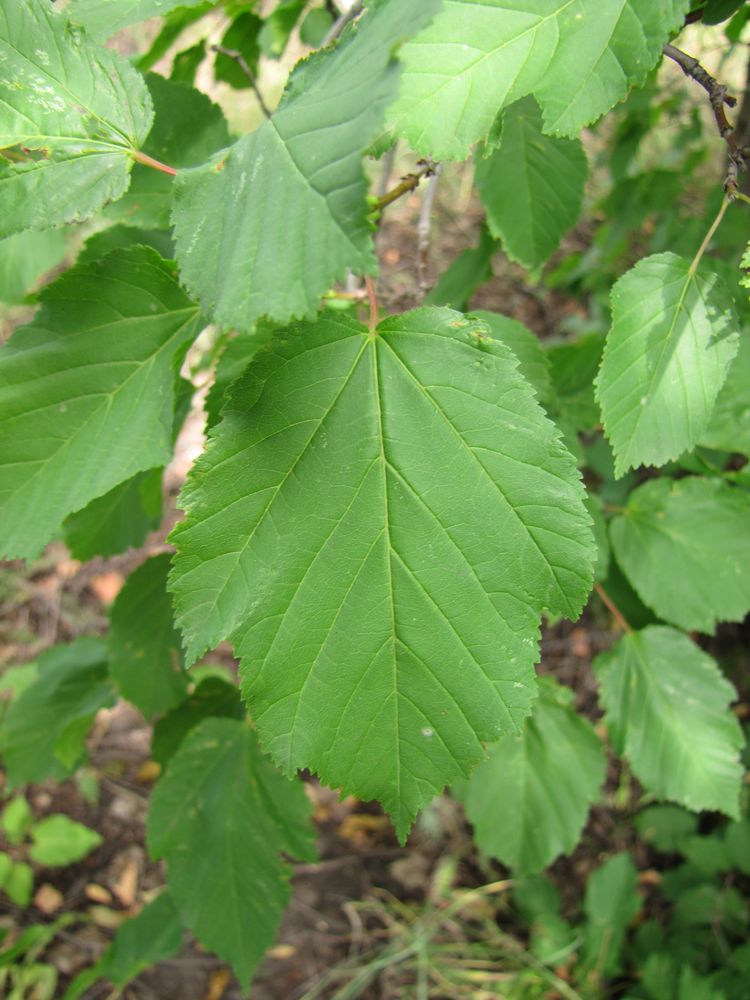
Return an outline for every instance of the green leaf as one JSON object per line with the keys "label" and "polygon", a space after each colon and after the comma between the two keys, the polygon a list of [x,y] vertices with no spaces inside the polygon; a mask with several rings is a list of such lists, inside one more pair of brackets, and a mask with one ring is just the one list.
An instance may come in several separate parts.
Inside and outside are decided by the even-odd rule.
{"label": "green leaf", "polygon": [[16,906],[25,907],[29,905],[33,891],[33,872],[30,866],[24,862],[14,862],[10,871],[6,876],[2,888],[7,896]]}
{"label": "green leaf", "polygon": [[71,864],[84,858],[104,841],[99,833],[61,814],[55,814],[47,817],[35,824],[32,831],[33,842],[29,850],[29,855],[35,863],[48,867],[59,867]]}
{"label": "green leaf", "polygon": [[425,304],[438,305],[446,305],[460,311],[468,308],[471,299],[477,289],[490,280],[493,274],[492,267],[492,258],[498,247],[484,223],[481,227],[477,246],[465,250],[455,258],[441,276],[435,286],[425,299]]}
{"label": "green leaf", "polygon": [[[144,153],[169,166],[180,169],[198,166],[230,142],[227,123],[220,108],[205,95],[186,84],[149,73],[146,78],[154,107],[154,125],[143,148]],[[175,187],[175,179],[164,172],[136,163],[128,192],[115,203],[106,208],[104,215],[109,220],[147,229],[165,229],[169,228]]]}
{"label": "green leaf", "polygon": [[265,328],[254,330],[252,334],[239,334],[229,340],[220,357],[216,367],[214,382],[206,397],[205,408],[207,418],[206,431],[210,430],[217,423],[231,387],[242,374],[252,358],[271,337],[274,328],[269,325]]}
{"label": "green leaf", "polygon": [[627,928],[642,906],[636,891],[637,873],[630,856],[623,852],[611,858],[589,876],[586,886],[584,905],[586,923],[582,957],[584,967],[596,978],[606,978],[616,974],[620,966],[620,957]]}
{"label": "green leaf", "polygon": [[162,467],[137,474],[114,488],[104,495],[93,500],[80,510],[70,515],[63,523],[64,539],[74,558],[83,561],[99,556],[108,557],[142,545],[149,532],[159,527],[162,514]]}
{"label": "green leaf", "polygon": [[[0,730],[0,744],[10,788],[29,782],[39,782],[50,776],[62,777],[73,768],[62,768],[58,753],[58,744],[66,741],[72,726],[77,735],[77,757],[79,761],[85,754],[85,734],[98,709],[114,704],[115,693],[108,676],[106,643],[99,639],[83,638],[69,645],[55,647],[41,656],[38,662],[38,677],[11,705]],[[69,756],[72,751],[69,743],[65,748]]]}
{"label": "green leaf", "polygon": [[487,214],[487,221],[492,236],[501,241],[507,256],[535,273],[559,247],[561,239],[577,220],[580,213],[588,170],[586,155],[580,140],[550,137],[543,134],[541,113],[533,98],[526,98],[512,105],[503,113],[501,138],[486,155],[477,154],[475,161],[475,184]]}
{"label": "green leaf", "polygon": [[596,494],[588,492],[585,503],[593,523],[593,529],[597,550],[597,558],[595,570],[595,581],[600,583],[606,580],[610,571],[610,549],[607,531],[607,526],[604,515],[604,505],[602,499]]}
{"label": "green leaf", "polygon": [[750,336],[745,332],[740,336],[738,353],[731,365],[725,382],[718,395],[708,427],[700,440],[700,444],[705,447],[732,452],[740,452],[750,457]]}
{"label": "green leaf", "polygon": [[739,723],[728,708],[736,696],[733,686],[723,677],[714,661],[682,633],[666,626],[650,626],[642,631],[627,633],[612,650],[599,656],[594,663],[600,686],[600,696],[615,749],[627,757],[636,776],[650,792],[694,810],[719,810],[734,818],[738,817],[738,799],[743,773],[738,754],[744,742]]}
{"label": "green leaf", "polygon": [[84,26],[91,35],[103,40],[107,39],[125,27],[156,16],[163,16],[177,8],[189,8],[203,5],[203,0],[70,0],[68,9],[72,18]]}
{"label": "green leaf", "polygon": [[23,795],[17,795],[5,806],[0,823],[7,842],[12,846],[16,846],[22,843],[33,822],[33,815],[26,799]]}
{"label": "green leaf", "polygon": [[300,41],[312,48],[318,48],[322,43],[335,22],[329,10],[322,8],[309,9],[300,26]]}
{"label": "green leaf", "polygon": [[658,805],[649,807],[638,814],[635,823],[639,836],[658,851],[667,852],[678,851],[683,843],[697,831],[698,821],[696,816],[678,807],[669,805]]}
{"label": "green leaf", "polygon": [[578,715],[572,703],[572,692],[548,678],[540,678],[538,698],[520,736],[507,736],[491,748],[489,758],[474,769],[468,782],[456,789],[474,829],[475,839],[481,850],[511,868],[516,875],[536,874],[552,862],[559,854],[570,852],[577,844],[591,804],[603,784],[606,764],[604,751],[589,722]]}
{"label": "green leaf", "polygon": [[263,314],[283,322],[293,317],[310,315],[331,284],[344,277],[347,268],[370,274],[376,271],[366,180],[360,159],[374,137],[399,81],[392,49],[403,36],[422,26],[434,10],[435,0],[380,0],[334,48],[325,49],[299,64],[292,74],[281,103],[274,116],[203,167],[179,173],[175,189],[174,221],[177,251],[184,282],[220,325],[247,331]]}
{"label": "green leaf", "polygon": [[0,239],[24,229],[43,229],[88,218],[106,202],[121,197],[128,185],[133,152],[142,146],[154,118],[150,99],[142,77],[122,57],[91,42],[81,30],[70,23],[51,3],[34,0],[14,0],[0,9],[0,91],[6,95],[0,103],[0,152],[0,201]]}
{"label": "green leaf", "polygon": [[306,0],[281,0],[277,7],[266,17],[259,39],[262,51],[268,58],[279,59],[283,54],[292,32],[300,16],[306,5]]}
{"label": "green leaf", "polygon": [[673,254],[665,253],[644,258],[615,284],[612,293],[612,325],[595,385],[605,430],[615,453],[615,471],[618,476],[638,465],[662,465],[694,447],[708,429],[713,407],[739,345],[738,325],[729,294],[718,276]]}
{"label": "green leaf", "polygon": [[50,230],[40,232],[30,231],[19,233],[0,241],[0,302],[11,305],[22,303],[32,288],[47,272],[63,260],[68,250],[68,243],[64,233],[57,230]]}
{"label": "green leaf", "polygon": [[158,897],[147,905],[134,917],[120,925],[111,944],[99,963],[99,972],[117,987],[121,989],[144,970],[175,955],[182,949],[184,930],[169,892],[164,890]]}
{"label": "green leaf", "polygon": [[354,319],[331,314],[282,332],[257,355],[233,390],[223,418],[181,497],[189,516],[172,534],[178,551],[171,583],[190,661],[227,636],[241,660],[244,690],[265,749],[288,771],[310,766],[330,785],[383,801],[403,837],[418,809],[446,784],[464,776],[483,755],[482,743],[519,730],[532,698],[540,611],[577,616],[590,587],[593,544],[575,466],[507,349],[484,324],[445,309],[428,308],[385,320],[374,335]]}
{"label": "green leaf", "polygon": [[131,574],[116,599],[111,612],[109,641],[110,671],[121,695],[138,708],[147,719],[162,714],[180,703],[187,694],[187,680],[182,665],[180,637],[173,624],[172,600],[166,589],[167,579],[170,566],[170,555],[165,553],[149,559]]}
{"label": "green leaf", "polygon": [[712,635],[718,621],[741,621],[750,609],[750,536],[747,529],[750,518],[750,494],[718,479],[689,477],[676,481],[663,478],[649,481],[631,493],[623,514],[614,518],[610,527],[611,540],[617,560],[642,600],[663,619],[686,630],[698,630]]}
{"label": "green leaf", "polygon": [[170,234],[158,229],[146,230],[125,224],[113,225],[96,233],[87,239],[76,259],[76,264],[94,262],[115,250],[140,245],[150,246],[166,260],[174,259],[174,249]]}
{"label": "green leaf", "polygon": [[42,308],[29,325],[18,329],[0,354],[0,462],[4,482],[0,495],[1,549],[10,557],[34,557],[59,528],[64,518],[136,473],[164,464],[171,457],[175,361],[199,329],[198,308],[181,292],[173,268],[149,248],[117,251],[98,263],[78,265],[42,291]]}
{"label": "green leaf", "polygon": [[164,767],[177,750],[187,734],[206,718],[217,717],[243,720],[246,714],[237,688],[227,681],[215,676],[211,676],[202,680],[191,694],[178,706],[156,722],[153,732],[152,745],[152,757],[159,764]]}
{"label": "green leaf", "polygon": [[494,339],[504,343],[518,359],[520,372],[533,387],[540,402],[544,404],[549,403],[554,397],[551,379],[549,357],[542,348],[538,337],[520,322],[506,316],[484,310],[477,310],[469,314],[487,324]]}
{"label": "green leaf", "polygon": [[194,45],[176,54],[174,58],[170,75],[170,80],[193,86],[200,66],[206,58],[206,41],[203,39]]}
{"label": "green leaf", "polygon": [[188,735],[153,792],[146,837],[151,856],[167,860],[169,889],[181,919],[202,944],[230,963],[245,991],[253,971],[272,942],[290,894],[289,879],[292,870],[278,855],[282,851],[294,858],[313,860],[315,855],[309,805],[300,782],[285,780],[261,754],[255,735],[248,724],[228,719],[206,719]]}
{"label": "green leaf", "polygon": [[551,343],[547,349],[556,404],[554,408],[557,417],[576,431],[592,430],[600,421],[599,410],[594,397],[593,382],[600,365],[604,341],[598,334],[590,334],[566,343]]}
{"label": "green leaf", "polygon": [[687,0],[514,0],[445,0],[437,18],[403,49],[403,86],[389,118],[417,152],[440,159],[464,160],[475,143],[489,136],[500,110],[525,95],[534,94],[542,108],[545,132],[573,136],[626,96],[629,86],[642,84],[661,55],[662,45],[681,25],[690,4]]}
{"label": "green leaf", "polygon": [[555,965],[566,952],[574,945],[576,933],[573,927],[562,918],[560,895],[555,885],[543,875],[524,879],[514,879],[512,888],[513,900],[530,931],[530,951],[545,964]]}
{"label": "green leaf", "polygon": [[[223,48],[240,53],[253,74],[257,75],[258,64],[261,52],[258,37],[264,21],[250,10],[236,17],[220,42]],[[214,75],[216,80],[224,82],[237,89],[246,89],[251,87],[251,81],[236,60],[218,52],[214,62]]]}

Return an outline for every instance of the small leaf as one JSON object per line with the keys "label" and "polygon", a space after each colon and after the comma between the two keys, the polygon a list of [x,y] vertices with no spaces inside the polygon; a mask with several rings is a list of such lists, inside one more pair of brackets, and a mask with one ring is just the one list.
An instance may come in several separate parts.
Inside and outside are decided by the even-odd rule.
{"label": "small leaf", "polygon": [[668,853],[678,851],[688,838],[697,831],[698,817],[676,806],[666,805],[649,806],[637,815],[635,825],[640,837],[657,850]]}
{"label": "small leaf", "polygon": [[482,322],[432,307],[385,320],[374,334],[352,318],[331,314],[277,333],[234,386],[218,427],[181,496],[189,515],[171,535],[178,549],[171,583],[190,661],[227,636],[241,659],[243,688],[264,746],[288,772],[309,766],[330,784],[368,799],[378,798],[394,816],[402,838],[419,808],[446,784],[465,776],[484,753],[482,743],[519,730],[532,700],[541,608],[576,617],[591,585],[593,545],[578,473],[510,352]]}
{"label": "small leaf", "polygon": [[651,626],[640,632],[627,633],[614,649],[597,657],[595,667],[600,686],[600,696],[613,744],[619,753],[626,755],[638,780],[652,793],[693,810],[719,810],[736,819],[743,771],[738,756],[743,742],[741,727],[728,708],[736,696],[733,687],[723,676],[714,661],[683,634],[665,626]]}
{"label": "small leaf", "polygon": [[278,855],[282,851],[294,858],[314,860],[314,843],[309,804],[300,783],[284,779],[261,754],[254,733],[248,724],[228,719],[208,719],[195,728],[184,741],[154,790],[148,822],[148,847],[152,856],[166,859],[170,891],[180,917],[201,943],[229,962],[245,991],[253,971],[272,942],[290,894],[289,881],[291,869]]}
{"label": "small leaf", "polygon": [[220,325],[246,331],[263,315],[282,322],[316,312],[320,297],[351,268],[361,273],[373,274],[377,267],[362,156],[377,133],[385,108],[395,93],[398,81],[393,49],[401,39],[424,24],[433,11],[437,0],[384,0],[373,6],[334,48],[326,48],[296,66],[273,118],[201,167],[180,172],[175,187],[174,223],[177,252],[184,283]]}
{"label": "small leaf", "polygon": [[175,360],[200,329],[198,308],[180,290],[173,267],[147,247],[116,251],[100,262],[75,266],[41,293],[42,307],[30,325],[17,329],[0,353],[0,464],[4,481],[0,494],[0,549],[11,557],[34,557],[69,515],[138,472],[164,464],[171,458]]}
{"label": "small leaf", "polygon": [[317,48],[323,43],[334,22],[332,15],[328,10],[321,7],[309,10],[305,16],[300,26],[300,41],[312,48]]}
{"label": "small leaf", "polygon": [[158,897],[147,905],[134,917],[123,923],[118,929],[112,942],[99,964],[99,973],[120,989],[146,969],[177,954],[181,950],[185,932],[169,892],[164,890]]}
{"label": "small leaf", "polygon": [[109,641],[110,671],[121,695],[138,708],[147,719],[162,714],[182,701],[187,692],[187,679],[183,670],[180,637],[174,626],[171,596],[166,588],[171,556],[166,553],[149,559],[130,575],[125,585],[118,595],[111,612]]}
{"label": "small leaf", "polygon": [[541,113],[534,99],[527,98],[513,104],[503,114],[501,139],[485,157],[478,151],[475,161],[475,183],[487,213],[487,224],[494,238],[501,240],[507,256],[535,273],[559,247],[561,239],[577,220],[580,213],[588,170],[587,159],[580,140],[550,137],[543,134]]}
{"label": "small leaf", "polygon": [[604,427],[615,454],[617,476],[639,465],[662,465],[694,447],[708,429],[714,405],[739,345],[738,325],[729,294],[718,276],[673,254],[665,253],[644,258],[615,284],[612,293],[612,323],[596,385]]}
{"label": "small leaf", "polygon": [[[0,729],[0,744],[10,787],[29,782],[38,782],[50,776],[63,778],[73,767],[63,768],[57,745],[64,742],[67,759],[75,756],[74,765],[85,755],[85,737],[91,721],[98,710],[114,703],[115,693],[107,674],[106,643],[98,639],[84,637],[69,645],[55,647],[39,657],[37,678],[11,705]],[[75,736],[74,746],[69,742]]]}
{"label": "small leaf", "polygon": [[17,846],[22,843],[33,822],[33,815],[26,799],[23,795],[16,795],[4,808],[0,822],[3,832],[8,843],[13,846]]}
{"label": "small leaf", "polygon": [[[221,40],[220,47],[240,53],[253,74],[257,74],[258,64],[261,52],[258,37],[264,21],[250,10],[235,18]],[[237,89],[246,89],[251,87],[251,82],[237,60],[218,51],[214,64],[214,75],[216,80],[224,82]]]}
{"label": "small leaf", "polygon": [[691,0],[621,0],[603,3],[599,0],[486,0],[444,0],[440,13],[403,51],[404,71],[399,97],[389,117],[418,153],[440,159],[464,160],[475,143],[488,137],[501,109],[526,95],[534,94],[543,110],[545,133],[574,136],[625,97],[630,86],[642,84],[662,54],[662,45],[682,24]]}
{"label": "small leaf", "polygon": [[156,722],[153,733],[152,744],[152,757],[163,768],[177,750],[187,734],[205,719],[217,717],[243,720],[246,715],[237,687],[225,680],[215,676],[209,676],[198,683],[194,691],[178,706]]}
{"label": "small leaf", "polygon": [[44,229],[88,218],[106,202],[120,197],[128,187],[133,151],[140,149],[148,134],[154,114],[143,78],[118,54],[95,44],[50,3],[35,0],[15,0],[0,7],[0,92],[6,96],[0,103],[0,196],[0,239],[24,229]]}
{"label": "small leaf", "polygon": [[49,816],[35,824],[32,830],[33,842],[29,850],[30,858],[38,864],[48,867],[59,867],[71,864],[82,859],[102,843],[103,839],[99,833],[61,814]]}
{"label": "small leaf", "polygon": [[628,925],[640,911],[641,902],[636,890],[636,870],[629,855],[623,852],[611,858],[589,876],[586,886],[584,905],[586,924],[582,958],[584,966],[595,977],[595,981],[608,978],[616,974],[620,967],[620,957]]}
{"label": "small leaf", "polygon": [[6,873],[2,889],[10,900],[17,906],[24,908],[31,902],[33,890],[33,872],[30,866],[24,862],[13,862],[10,872]]}
{"label": "small leaf", "polygon": [[85,27],[92,35],[102,40],[109,38],[125,27],[156,16],[164,16],[176,8],[189,8],[203,5],[203,0],[115,0],[70,0],[69,6],[70,16]]}
{"label": "small leaf", "polygon": [[264,20],[264,24],[260,34],[260,45],[264,54],[270,58],[277,59],[282,56],[287,45],[291,34],[302,12],[307,4],[305,0],[280,0],[278,6]]}
{"label": "small leaf", "polygon": [[492,258],[498,247],[484,223],[480,230],[479,241],[476,247],[472,247],[459,254],[442,274],[435,286],[425,299],[425,304],[449,306],[459,311],[466,310],[475,292],[492,277]]}
{"label": "small leaf", "polygon": [[538,697],[520,736],[507,736],[490,749],[489,759],[476,767],[467,783],[458,787],[458,797],[464,803],[480,849],[508,866],[518,875],[536,874],[562,853],[571,851],[578,841],[592,801],[597,795],[604,781],[606,763],[603,749],[590,724],[577,714],[572,704],[572,693],[549,678],[541,678]]}
{"label": "small leaf", "polygon": [[712,634],[718,621],[741,621],[750,609],[750,538],[747,527],[750,522],[750,494],[718,479],[689,477],[676,481],[663,478],[648,482],[632,492],[622,515],[614,518],[610,527],[610,535],[617,560],[642,600],[663,619],[686,630],[698,630]]}

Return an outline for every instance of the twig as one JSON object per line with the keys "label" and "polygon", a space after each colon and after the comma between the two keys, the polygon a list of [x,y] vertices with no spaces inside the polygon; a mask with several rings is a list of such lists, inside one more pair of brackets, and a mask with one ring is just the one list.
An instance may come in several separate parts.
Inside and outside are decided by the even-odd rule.
{"label": "twig", "polygon": [[615,620],[622,630],[628,633],[632,632],[632,628],[601,585],[596,582],[594,586],[599,597],[611,613]]}
{"label": "twig", "polygon": [[364,4],[363,0],[357,0],[349,10],[339,16],[325,36],[321,44],[322,49],[338,38],[342,33],[348,24],[362,13],[364,8]]}
{"label": "twig", "polygon": [[746,169],[748,150],[740,146],[735,135],[733,126],[727,118],[724,105],[734,108],[737,102],[735,97],[728,94],[726,86],[720,83],[693,57],[670,44],[664,44],[663,49],[664,54],[679,65],[685,75],[695,81],[707,92],[719,134],[728,147],[729,164],[723,190],[733,199],[739,187],[738,180],[739,171]]}
{"label": "twig", "polygon": [[378,201],[378,209],[381,210],[395,201],[404,195],[416,189],[423,178],[432,176],[436,171],[439,165],[430,160],[420,160],[418,164],[418,170],[403,177],[399,184],[392,189],[381,196]]}
{"label": "twig", "polygon": [[260,107],[265,117],[270,119],[271,112],[265,102],[257,82],[255,75],[240,51],[226,48],[218,44],[211,45],[211,50],[217,53],[235,61],[248,80],[254,92]]}
{"label": "twig", "polygon": [[432,222],[432,209],[437,189],[441,167],[437,165],[430,177],[424,195],[417,227],[418,243],[418,251],[417,262],[419,285],[423,297],[427,294],[431,286],[429,276],[429,261],[430,241]]}

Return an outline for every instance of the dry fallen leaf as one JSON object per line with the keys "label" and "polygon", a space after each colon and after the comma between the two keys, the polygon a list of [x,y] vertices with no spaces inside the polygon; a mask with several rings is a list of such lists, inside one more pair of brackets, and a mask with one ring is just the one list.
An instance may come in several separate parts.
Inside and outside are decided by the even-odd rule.
{"label": "dry fallen leaf", "polygon": [[212,972],[209,981],[209,986],[204,996],[203,1000],[220,1000],[231,980],[231,975],[230,970],[226,967],[222,966]]}
{"label": "dry fallen leaf", "polygon": [[92,577],[89,583],[89,588],[102,603],[109,605],[114,601],[123,585],[125,579],[123,575],[116,571],[108,571],[108,572]]}
{"label": "dry fallen leaf", "polygon": [[132,907],[137,897],[139,878],[139,865],[137,860],[131,857],[127,860],[121,873],[112,886],[112,890],[117,898],[124,907],[128,908]]}
{"label": "dry fallen leaf", "polygon": [[51,915],[61,908],[64,902],[64,897],[55,887],[47,883],[43,883],[36,891],[33,898],[33,903],[40,911],[46,915]]}
{"label": "dry fallen leaf", "polygon": [[92,902],[106,905],[112,903],[112,894],[104,887],[95,883],[91,883],[86,885],[84,890],[85,894]]}

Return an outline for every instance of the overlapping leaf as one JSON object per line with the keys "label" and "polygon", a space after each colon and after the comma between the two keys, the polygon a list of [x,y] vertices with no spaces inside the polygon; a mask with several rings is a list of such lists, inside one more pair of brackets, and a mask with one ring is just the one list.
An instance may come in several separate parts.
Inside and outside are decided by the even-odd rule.
{"label": "overlapping leaf", "polygon": [[610,532],[617,559],[641,598],[664,620],[686,629],[713,633],[718,621],[741,621],[750,609],[750,494],[718,480],[690,477],[674,482],[665,478],[648,482],[632,493],[625,511],[612,522]]}
{"label": "overlapping leaf", "polygon": [[143,247],[115,252],[99,263],[78,265],[41,293],[42,308],[30,325],[18,329],[0,353],[0,551],[15,557],[32,557],[49,541],[67,516],[136,473],[165,463],[171,454],[176,356],[199,331],[198,309],[179,288],[173,268],[151,250]]}
{"label": "overlapping leaf", "polygon": [[44,232],[26,231],[0,241],[0,303],[15,304],[22,302],[33,286],[45,273],[60,263],[64,258],[68,249],[68,244],[64,233],[58,230],[51,230]]}
{"label": "overlapping leaf", "polygon": [[133,150],[139,149],[147,137],[154,113],[143,78],[121,56],[90,41],[83,31],[69,22],[52,4],[38,0],[15,0],[0,7],[0,218],[0,238],[27,229],[42,229],[88,218],[107,201],[120,197],[128,187]]}
{"label": "overlapping leaf", "polygon": [[729,295],[718,276],[673,254],[665,253],[643,259],[617,282],[612,293],[612,323],[596,385],[605,431],[615,452],[615,469],[617,476],[638,465],[662,465],[695,446],[707,430],[715,402],[738,348],[738,325]]}
{"label": "overlapping leaf", "polygon": [[573,137],[626,96],[629,86],[642,83],[661,55],[661,46],[681,24],[690,0],[538,0],[446,0],[434,22],[403,49],[404,72],[399,96],[389,118],[418,152],[440,159],[465,159],[474,143],[487,138],[502,107],[533,93],[543,110],[545,132]]}
{"label": "overlapping leaf", "polygon": [[349,268],[371,274],[376,268],[366,197],[367,182],[360,162],[398,85],[398,68],[393,56],[394,45],[426,23],[435,8],[437,0],[378,0],[335,49],[327,49],[302,62],[293,73],[280,106],[271,119],[203,167],[182,172],[177,180],[174,216],[177,252],[186,285],[220,324],[248,331],[262,314],[281,321],[311,314],[325,290]]}
{"label": "overlapping leaf", "polygon": [[183,669],[179,634],[174,628],[171,597],[166,590],[170,561],[170,554],[161,554],[148,560],[132,573],[118,595],[112,608],[109,639],[110,671],[121,694],[133,704],[148,718],[165,712],[181,702],[187,692],[187,681]]}
{"label": "overlapping leaf", "polygon": [[445,784],[465,775],[483,755],[481,743],[518,730],[530,706],[540,609],[576,616],[590,588],[593,545],[575,466],[516,366],[516,360],[483,324],[447,310],[428,308],[383,322],[374,336],[353,319],[330,317],[280,333],[253,361],[233,390],[222,421],[182,496],[188,515],[172,536],[178,549],[172,583],[190,660],[229,635],[241,659],[244,689],[264,745],[285,768],[313,767],[330,784],[385,802],[403,837],[418,809]]}
{"label": "overlapping leaf", "polygon": [[519,361],[519,370],[535,390],[539,401],[544,404],[549,403],[554,395],[551,379],[549,357],[542,349],[540,341],[530,330],[517,320],[485,310],[478,310],[470,314],[487,324],[493,337],[506,345]]}
{"label": "overlapping leaf", "polygon": [[457,789],[473,827],[476,841],[482,850],[512,868],[517,875],[534,874],[552,862],[560,853],[572,850],[578,840],[590,807],[604,780],[605,758],[602,746],[589,723],[577,714],[571,703],[572,694],[549,678],[541,678],[538,698],[520,736],[507,736],[491,748],[489,759],[476,767],[467,783]]}
{"label": "overlapping leaf", "polygon": [[210,719],[201,723],[186,737],[154,791],[148,820],[148,846],[152,856],[166,858],[171,895],[182,921],[204,945],[229,962],[245,990],[253,970],[271,943],[290,895],[289,880],[291,869],[278,855],[283,851],[294,859],[315,860],[313,828],[309,821],[310,807],[300,783],[283,778],[261,754],[255,734],[247,723],[229,719]]}
{"label": "overlapping leaf", "polygon": [[726,381],[718,395],[708,427],[700,440],[700,444],[706,447],[732,452],[741,452],[750,457],[750,335],[746,331],[740,335],[740,343],[737,355],[731,365]]}
{"label": "overlapping leaf", "polygon": [[139,473],[93,500],[80,510],[67,517],[63,523],[63,537],[74,558],[81,560],[88,560],[98,555],[108,557],[142,545],[148,533],[160,525],[162,510],[162,468],[158,468]]}
{"label": "overlapping leaf", "polygon": [[728,707],[736,695],[732,686],[722,675],[714,661],[681,632],[665,626],[650,626],[642,631],[627,633],[613,650],[598,657],[594,664],[600,683],[600,694],[614,746],[627,757],[636,776],[650,792],[695,810],[720,810],[736,819],[743,771],[738,754],[743,742],[742,730]]}
{"label": "overlapping leaf", "polygon": [[500,141],[484,155],[476,154],[475,183],[487,213],[487,221],[491,234],[501,241],[507,256],[532,271],[538,270],[558,248],[562,237],[578,219],[588,172],[587,159],[580,140],[543,135],[541,114],[535,100],[528,98],[515,103],[504,113]]}
{"label": "overlapping leaf", "polygon": [[188,8],[202,5],[205,0],[70,0],[69,11],[72,18],[84,26],[91,35],[103,40],[110,37],[123,28],[155,16],[164,16],[176,8]]}

